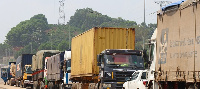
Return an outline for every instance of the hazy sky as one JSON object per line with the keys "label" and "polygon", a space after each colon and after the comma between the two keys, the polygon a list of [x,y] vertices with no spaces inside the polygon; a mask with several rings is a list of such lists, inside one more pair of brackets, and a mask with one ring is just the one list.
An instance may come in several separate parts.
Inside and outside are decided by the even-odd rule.
{"label": "hazy sky", "polygon": [[[22,21],[27,20],[28,20],[33,16],[39,14],[43,14],[45,15],[47,19],[49,24],[56,24],[58,23],[59,13],[59,0],[0,0],[0,12],[1,10],[0,19],[0,31],[1,29],[0,36],[0,43],[3,43],[6,38],[5,37],[12,27],[14,27]],[[71,16],[73,16],[76,10],[78,9],[87,8],[87,7],[99,12],[103,14],[103,15],[107,15],[113,18],[121,17],[124,19],[128,20],[135,21],[139,24],[144,21],[144,0],[65,0],[65,7],[66,22],[68,22]],[[159,5],[154,3],[154,1],[160,1],[158,0],[146,0],[146,23],[156,23],[156,14],[151,14],[153,13],[160,9]],[[180,0],[167,0],[174,2]]]}

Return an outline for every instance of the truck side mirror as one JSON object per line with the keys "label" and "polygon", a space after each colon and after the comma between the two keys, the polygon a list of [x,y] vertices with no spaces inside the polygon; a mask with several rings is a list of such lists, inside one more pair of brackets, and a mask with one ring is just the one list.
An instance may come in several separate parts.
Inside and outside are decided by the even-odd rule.
{"label": "truck side mirror", "polygon": [[97,66],[101,66],[101,61],[102,55],[100,54],[98,55],[97,56]]}

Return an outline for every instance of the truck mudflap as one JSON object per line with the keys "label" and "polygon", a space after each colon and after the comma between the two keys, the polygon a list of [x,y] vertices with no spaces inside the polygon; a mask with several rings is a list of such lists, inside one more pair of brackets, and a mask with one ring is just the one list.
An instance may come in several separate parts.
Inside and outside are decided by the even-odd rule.
{"label": "truck mudflap", "polygon": [[103,86],[102,84],[103,89],[124,89],[123,86],[124,82],[104,82]]}

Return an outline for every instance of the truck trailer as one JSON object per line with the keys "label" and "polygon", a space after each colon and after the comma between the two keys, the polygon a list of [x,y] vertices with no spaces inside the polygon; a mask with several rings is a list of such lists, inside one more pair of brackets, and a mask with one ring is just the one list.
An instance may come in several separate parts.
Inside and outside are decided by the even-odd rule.
{"label": "truck trailer", "polygon": [[[199,89],[200,87],[200,68],[199,66],[200,60],[198,52],[200,51],[199,46],[200,48],[200,1],[198,0],[181,0],[181,1],[174,3],[162,8],[163,9],[159,11],[157,15],[157,27],[156,48],[156,55],[155,68],[154,75],[155,82],[159,89]],[[149,84],[149,88],[152,88],[153,83],[151,81]]]}
{"label": "truck trailer", "polygon": [[46,63],[47,65],[46,64],[47,68],[47,79],[48,89],[55,89],[59,88],[57,89],[62,89],[63,80],[64,74],[63,68],[64,60],[64,56],[65,52],[61,52],[61,53],[54,55],[48,58]]}
{"label": "truck trailer", "polygon": [[33,55],[32,60],[32,71],[33,71],[32,75],[33,85],[33,89],[41,89],[45,88],[45,81],[48,81],[44,78],[46,74],[45,69],[45,58],[47,57],[51,57],[51,56],[59,53],[59,51],[57,50],[41,50],[37,52],[36,55]]}
{"label": "truck trailer", "polygon": [[71,61],[71,75],[70,79],[73,83],[72,84],[72,89],[98,89],[96,88],[105,89],[121,89],[123,86],[123,84],[126,80],[126,78],[129,78],[135,70],[140,69],[144,69],[143,60],[143,52],[138,50],[134,50],[135,48],[135,29],[133,28],[120,28],[100,27],[96,27],[91,29],[72,38]]}
{"label": "truck trailer", "polygon": [[26,88],[28,85],[28,87],[32,87],[33,83],[32,78],[32,72],[31,68],[32,62],[32,58],[33,54],[22,54],[22,56],[19,56],[16,61],[16,67],[17,65],[16,70],[16,74],[15,78],[16,82],[16,86]]}

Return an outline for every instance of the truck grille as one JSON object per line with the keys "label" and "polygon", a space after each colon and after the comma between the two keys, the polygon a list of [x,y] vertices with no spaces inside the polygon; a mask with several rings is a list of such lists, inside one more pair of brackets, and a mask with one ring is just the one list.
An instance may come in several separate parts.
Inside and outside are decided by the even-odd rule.
{"label": "truck grille", "polygon": [[133,73],[134,72],[116,72],[115,77],[117,78],[115,79],[121,81],[125,82],[127,80],[124,80],[128,77],[131,77]]}
{"label": "truck grille", "polygon": [[27,76],[27,80],[32,80],[32,76]]}

